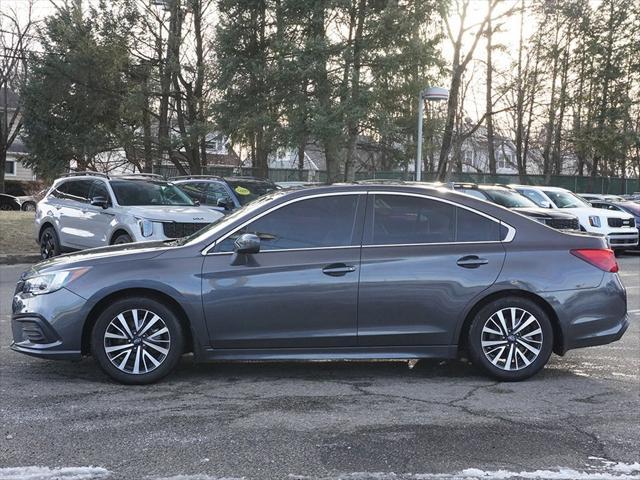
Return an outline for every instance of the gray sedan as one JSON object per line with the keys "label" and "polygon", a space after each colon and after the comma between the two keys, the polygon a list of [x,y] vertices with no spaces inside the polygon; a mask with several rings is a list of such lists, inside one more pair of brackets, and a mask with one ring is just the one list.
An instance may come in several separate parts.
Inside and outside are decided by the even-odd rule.
{"label": "gray sedan", "polygon": [[236,211],[188,238],[101,248],[44,261],[23,274],[14,293],[12,322],[14,351],[50,359],[76,360],[91,353],[105,372],[119,382],[134,384],[151,383],[170,373],[184,352],[192,352],[198,361],[251,360],[454,358],[466,352],[477,366],[495,378],[512,381],[526,379],[544,367],[553,351],[561,356],[569,349],[609,343],[620,338],[628,326],[626,294],[618,276],[615,257],[602,236],[557,231],[510,210],[449,190],[414,184],[364,184],[329,186],[271,193]]}

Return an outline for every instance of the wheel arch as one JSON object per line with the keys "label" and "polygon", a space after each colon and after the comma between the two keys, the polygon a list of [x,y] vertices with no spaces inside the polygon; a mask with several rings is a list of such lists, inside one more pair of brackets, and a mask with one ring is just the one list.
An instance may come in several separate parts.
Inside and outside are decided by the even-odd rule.
{"label": "wheel arch", "polygon": [[501,298],[514,296],[530,300],[536,303],[539,307],[543,309],[550,319],[553,330],[554,343],[553,348],[553,352],[560,355],[564,354],[564,338],[563,333],[558,316],[553,308],[545,299],[538,295],[528,291],[516,289],[508,289],[490,293],[476,302],[466,315],[463,323],[457,335],[458,345],[458,350],[465,350],[467,346],[467,336],[471,323],[478,312],[485,306],[491,302]]}
{"label": "wheel arch", "polygon": [[134,237],[129,230],[121,226],[119,226],[114,229],[109,238],[109,245],[113,245],[115,240],[119,234],[127,234],[133,241]]}
{"label": "wheel arch", "polygon": [[53,221],[49,220],[46,220],[45,222],[41,224],[39,229],[38,232],[38,242],[40,242],[43,233],[46,228],[49,227],[53,228],[57,235],[57,231]]}
{"label": "wheel arch", "polygon": [[91,334],[94,326],[101,312],[113,301],[128,298],[144,297],[153,299],[162,303],[173,311],[176,315],[182,328],[185,340],[185,353],[193,351],[193,336],[191,326],[191,322],[184,308],[173,298],[169,295],[158,290],[147,288],[129,288],[110,293],[101,299],[92,307],[87,316],[83,326],[81,340],[81,352],[84,356],[90,354]]}

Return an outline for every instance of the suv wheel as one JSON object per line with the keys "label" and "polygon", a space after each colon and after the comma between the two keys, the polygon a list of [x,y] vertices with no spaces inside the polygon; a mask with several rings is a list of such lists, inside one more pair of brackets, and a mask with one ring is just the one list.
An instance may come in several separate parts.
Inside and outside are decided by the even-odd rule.
{"label": "suv wheel", "polygon": [[123,244],[132,242],[132,239],[129,234],[125,233],[120,233],[114,238],[113,243],[114,245]]}
{"label": "suv wheel", "polygon": [[44,229],[40,237],[40,255],[42,259],[47,259],[58,255],[61,253],[59,240],[56,232],[54,228],[49,226]]}
{"label": "suv wheel", "polygon": [[552,353],[553,339],[553,329],[547,314],[534,302],[520,297],[506,297],[494,301],[482,308],[474,318],[469,331],[468,343],[472,360],[490,375],[502,381],[519,381],[530,377],[543,368]]}
{"label": "suv wheel", "polygon": [[155,382],[170,373],[178,363],[183,352],[184,341],[181,326],[175,314],[163,304],[155,300],[147,298],[128,298],[116,302],[105,309],[98,318],[93,328],[91,339],[91,351],[102,369],[116,381],[127,384],[147,384]]}

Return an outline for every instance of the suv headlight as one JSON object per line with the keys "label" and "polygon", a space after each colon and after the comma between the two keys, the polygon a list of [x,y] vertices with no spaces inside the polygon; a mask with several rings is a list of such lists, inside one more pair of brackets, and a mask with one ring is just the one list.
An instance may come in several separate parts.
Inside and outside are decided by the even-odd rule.
{"label": "suv headlight", "polygon": [[25,279],[22,291],[34,295],[40,295],[55,292],[86,273],[91,268],[87,267],[81,267],[66,270],[62,270],[35,276]]}
{"label": "suv headlight", "polygon": [[143,237],[148,237],[152,235],[153,233],[153,224],[154,223],[149,220],[145,219],[139,219],[138,224],[139,224],[141,233]]}
{"label": "suv headlight", "polygon": [[600,217],[598,216],[589,216],[589,221],[590,225],[594,227],[599,228],[601,227]]}

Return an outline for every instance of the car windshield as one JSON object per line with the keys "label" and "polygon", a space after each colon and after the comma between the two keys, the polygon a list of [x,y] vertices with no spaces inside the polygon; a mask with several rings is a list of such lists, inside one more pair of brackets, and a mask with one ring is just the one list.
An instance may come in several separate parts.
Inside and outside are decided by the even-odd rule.
{"label": "car windshield", "polygon": [[490,198],[494,202],[499,205],[509,208],[532,207],[536,207],[536,204],[519,193],[503,188],[497,188],[493,189],[482,189]]}
{"label": "car windshield", "polygon": [[112,180],[110,183],[119,205],[126,206],[141,206],[162,205],[185,206],[194,206],[194,203],[187,195],[174,185],[166,182],[153,181],[129,180],[123,179],[121,180]]}
{"label": "car windshield", "polygon": [[272,192],[272,191],[276,190],[276,186],[272,183],[266,182],[243,180],[233,180],[229,179],[227,182],[236,195],[241,205],[245,205],[262,196]]}
{"label": "car windshield", "polygon": [[575,195],[569,192],[562,191],[544,190],[544,192],[553,202],[558,208],[579,208],[588,207],[591,205],[586,202]]}

